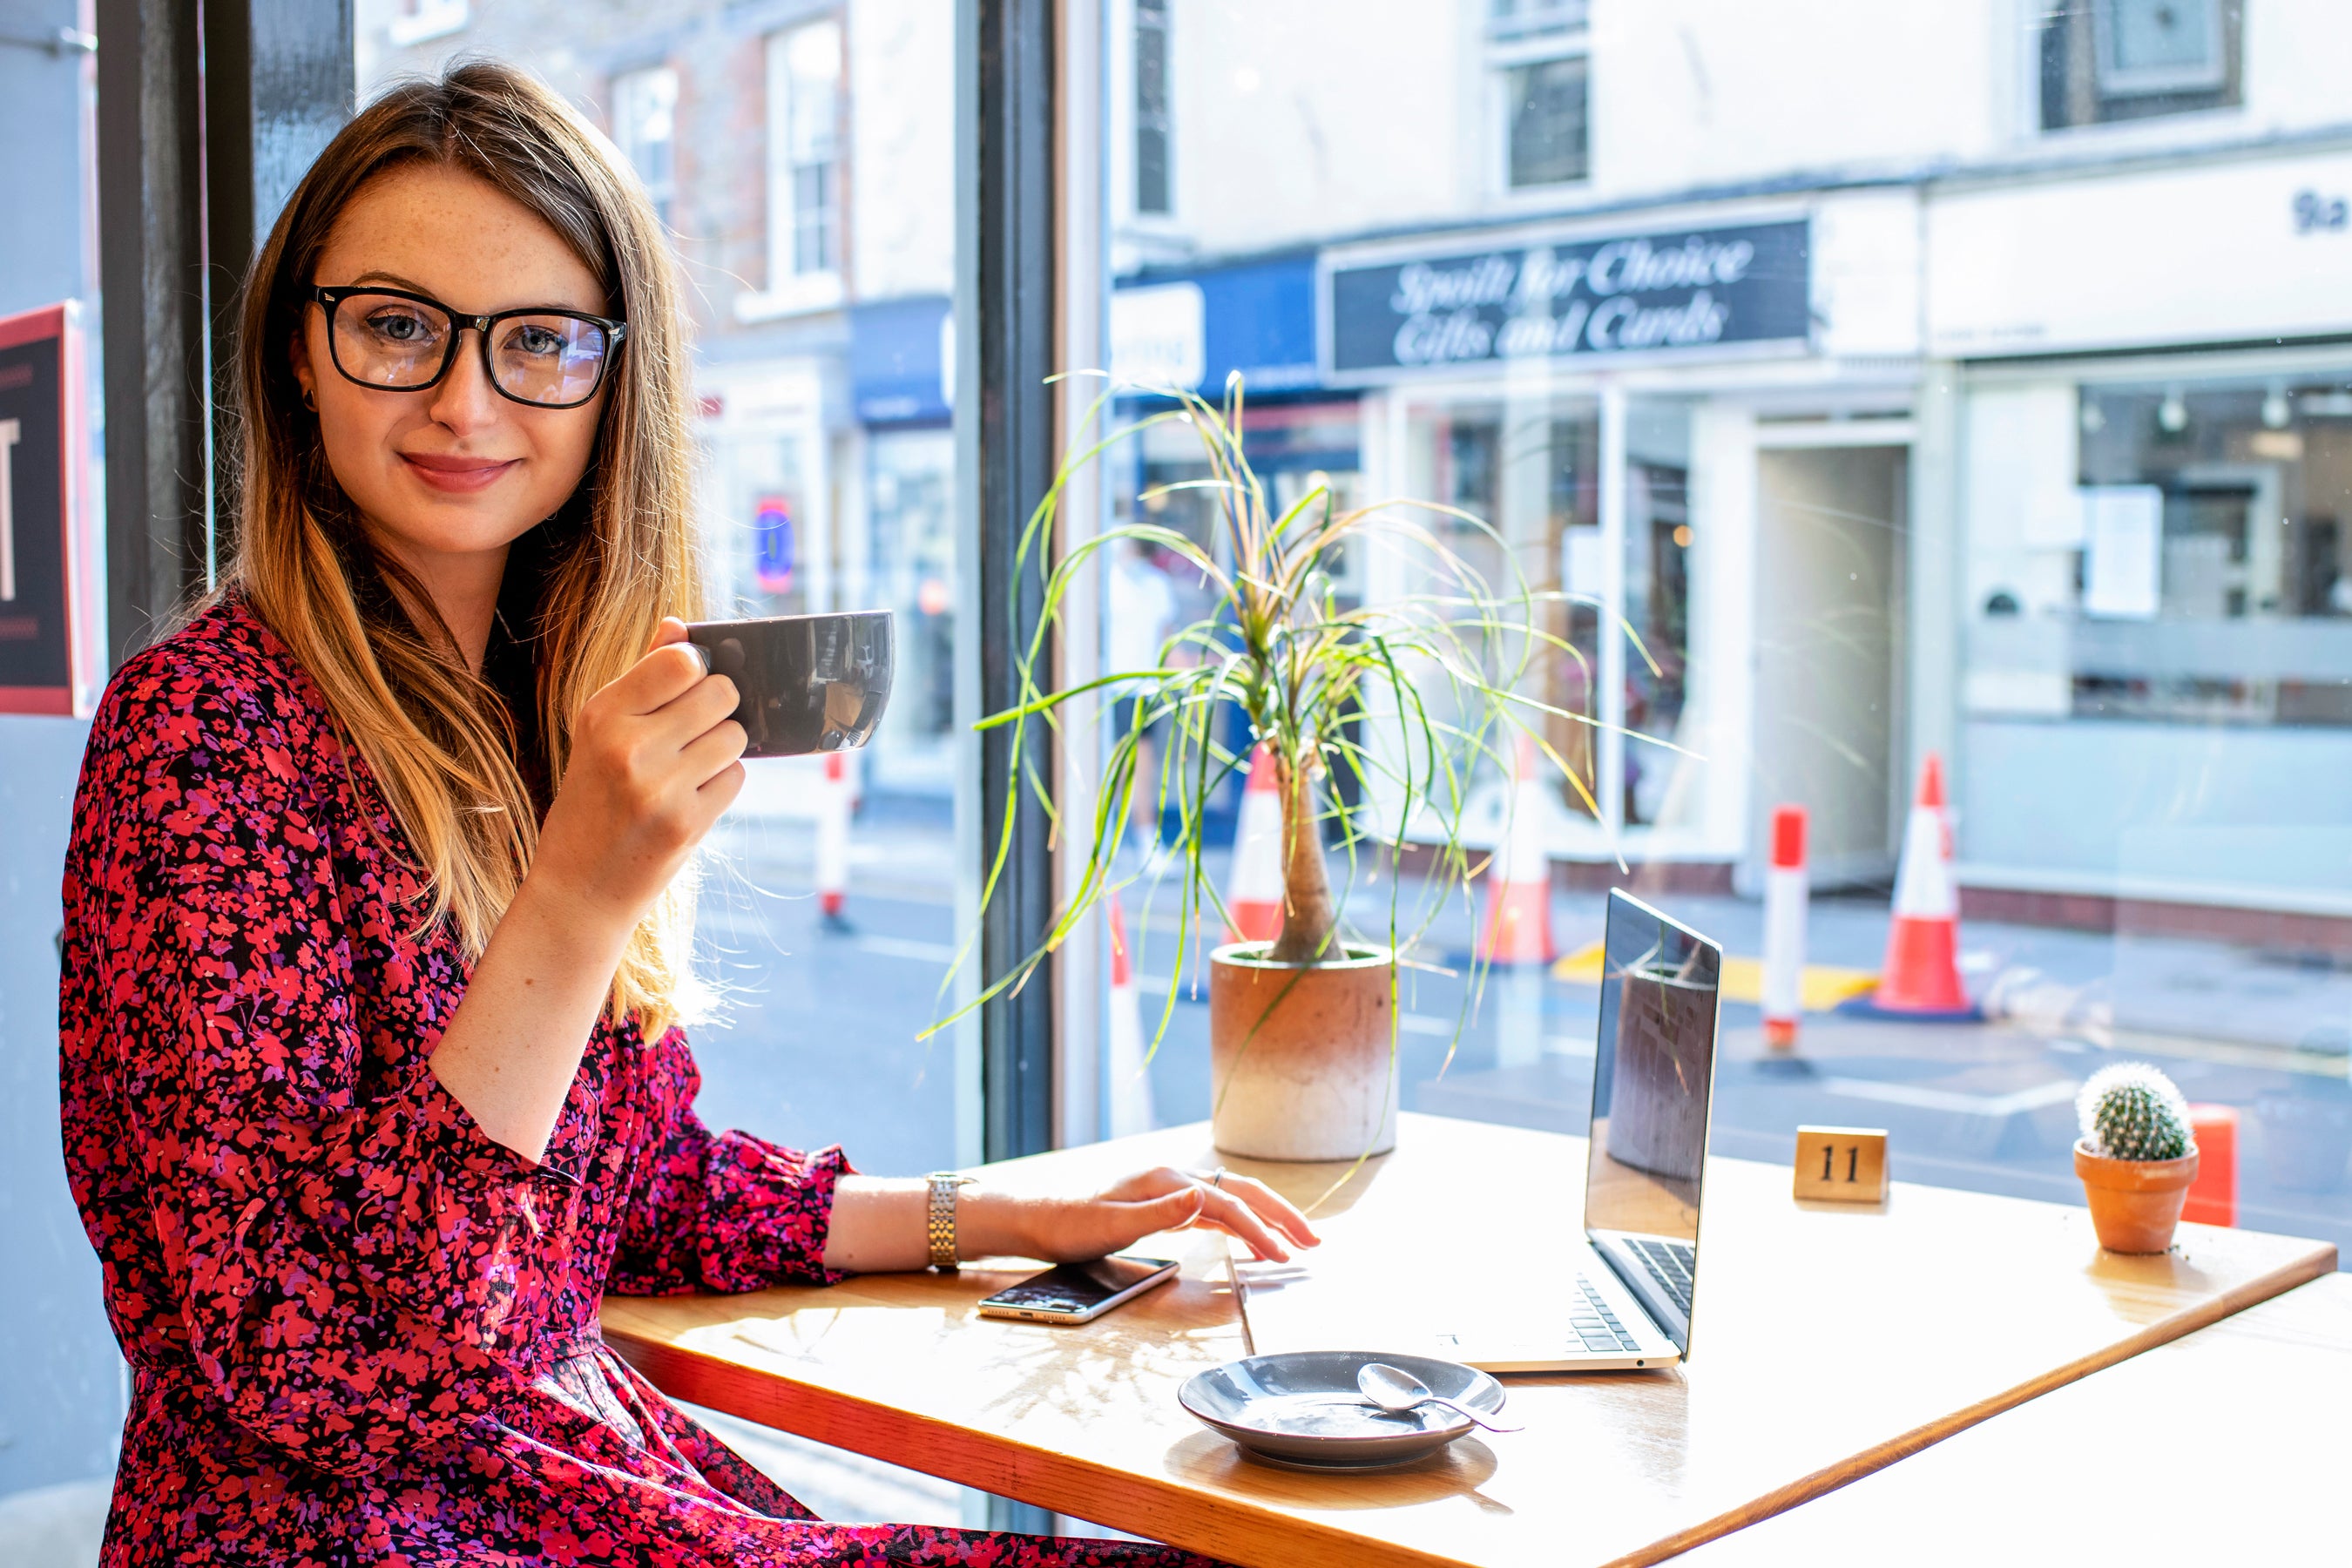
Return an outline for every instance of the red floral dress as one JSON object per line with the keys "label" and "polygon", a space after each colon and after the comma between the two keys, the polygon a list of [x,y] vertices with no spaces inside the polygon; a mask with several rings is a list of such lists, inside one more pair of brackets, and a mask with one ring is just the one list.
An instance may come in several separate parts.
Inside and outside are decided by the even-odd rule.
{"label": "red floral dress", "polygon": [[105,1564],[1178,1564],[1202,1561],[1164,1548],[821,1521],[666,1401],[601,1343],[596,1315],[603,1292],[729,1291],[835,1279],[820,1263],[842,1152],[800,1153],[740,1132],[710,1133],[692,1112],[698,1075],[680,1031],[648,1044],[628,1025],[597,1026],[543,1161],[535,1166],[484,1135],[425,1067],[465,989],[468,969],[446,930],[413,933],[415,884],[395,827],[360,757],[345,749],[316,689],[257,619],[232,602],[128,662],[111,683],[89,743],[66,868],[61,1034],[64,1148],[75,1197],[103,1266],[107,1310],[135,1380],[102,1560]]}

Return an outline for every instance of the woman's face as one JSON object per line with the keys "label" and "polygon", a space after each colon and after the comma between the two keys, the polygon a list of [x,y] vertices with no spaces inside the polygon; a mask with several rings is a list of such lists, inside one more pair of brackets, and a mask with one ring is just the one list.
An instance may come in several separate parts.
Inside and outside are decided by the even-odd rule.
{"label": "woman's face", "polygon": [[[296,377],[315,404],[325,456],[375,542],[416,573],[435,595],[496,587],[509,544],[557,510],[579,485],[590,459],[609,377],[587,404],[564,410],[525,405],[498,393],[486,374],[476,332],[463,330],[456,361],[437,384],[417,391],[363,386],[343,376],[331,357],[324,308],[313,302],[293,346]],[[425,295],[469,317],[541,305],[605,316],[614,313],[593,275],[544,221],[495,187],[467,173],[429,163],[409,163],[376,177],[351,200],[333,228],[311,281],[325,286],[378,285]]]}

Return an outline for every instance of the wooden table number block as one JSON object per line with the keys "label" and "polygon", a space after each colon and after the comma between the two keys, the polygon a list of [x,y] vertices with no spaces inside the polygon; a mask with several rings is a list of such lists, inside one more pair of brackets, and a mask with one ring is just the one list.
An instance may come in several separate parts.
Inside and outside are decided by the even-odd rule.
{"label": "wooden table number block", "polygon": [[1793,1190],[1794,1198],[1876,1204],[1887,1196],[1886,1133],[1884,1130],[1802,1125],[1797,1131]]}

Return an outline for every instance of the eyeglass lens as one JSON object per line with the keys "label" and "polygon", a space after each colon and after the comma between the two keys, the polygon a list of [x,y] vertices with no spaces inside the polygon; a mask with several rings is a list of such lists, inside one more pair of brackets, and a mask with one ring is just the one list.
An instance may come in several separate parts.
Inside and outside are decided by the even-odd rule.
{"label": "eyeglass lens", "polygon": [[[431,382],[441,373],[455,326],[447,313],[418,301],[391,295],[358,293],[344,297],[333,315],[332,339],[337,365],[351,378],[365,384],[392,388],[416,387]],[[507,316],[492,323],[488,354],[494,382],[508,395],[530,404],[564,405],[584,401],[596,388],[609,346],[607,331],[590,321],[557,313]]]}

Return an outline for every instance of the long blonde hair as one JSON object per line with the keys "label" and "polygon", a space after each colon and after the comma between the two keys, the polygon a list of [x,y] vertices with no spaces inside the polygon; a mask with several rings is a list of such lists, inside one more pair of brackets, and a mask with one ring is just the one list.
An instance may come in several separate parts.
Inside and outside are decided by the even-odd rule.
{"label": "long blonde hair", "polygon": [[[587,698],[641,658],[663,616],[696,616],[703,596],[693,541],[687,344],[671,255],[651,205],[604,141],[548,88],[515,68],[478,59],[392,89],[362,110],[328,145],[289,198],[247,279],[235,380],[239,412],[237,540],[222,591],[240,594],[319,685],[345,736],[365,760],[425,879],[420,925],[448,920],[468,956],[478,956],[520,887],[537,846],[538,811],[514,753],[517,728],[497,694],[469,670],[416,583],[373,543],[327,465],[314,414],[304,408],[289,351],[305,319],[314,270],[339,215],[367,182],[396,166],[428,162],[477,175],[547,222],[593,273],[630,330],[610,371],[593,458],[576,493],[536,531],[546,573],[531,631],[538,731],[549,790],[563,778],[573,719]],[[633,932],[614,979],[609,1005],[654,1037],[679,1016],[691,987],[691,884],[683,878]]]}

